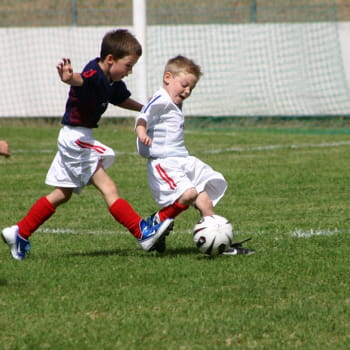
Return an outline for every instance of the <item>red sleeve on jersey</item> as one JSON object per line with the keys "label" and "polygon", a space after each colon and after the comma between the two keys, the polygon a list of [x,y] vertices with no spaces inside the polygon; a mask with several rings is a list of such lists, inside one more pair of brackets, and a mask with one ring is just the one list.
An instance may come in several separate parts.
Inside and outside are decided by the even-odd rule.
{"label": "red sleeve on jersey", "polygon": [[89,70],[82,73],[82,74],[85,78],[89,78],[96,74],[97,72],[97,71],[93,69],[89,69]]}

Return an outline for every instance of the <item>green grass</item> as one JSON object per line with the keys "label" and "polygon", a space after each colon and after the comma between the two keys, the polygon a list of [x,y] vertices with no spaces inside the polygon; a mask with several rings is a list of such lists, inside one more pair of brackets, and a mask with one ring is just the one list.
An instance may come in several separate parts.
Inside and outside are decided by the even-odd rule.
{"label": "green grass", "polygon": [[[247,125],[207,125],[190,123],[185,137],[190,151],[224,174],[230,187],[216,209],[217,213],[230,219],[235,226],[235,240],[253,237],[247,246],[257,249],[256,255],[212,259],[197,252],[190,233],[199,216],[193,207],[177,218],[174,231],[167,240],[167,251],[163,255],[143,252],[133,237],[110,216],[100,195],[95,189],[87,187],[80,196],[75,196],[33,235],[31,256],[21,262],[11,259],[6,245],[0,244],[0,349],[124,349],[146,350],[257,349],[350,349],[350,253],[350,177],[349,126],[317,122],[298,123],[282,121],[278,123]],[[31,123],[3,121],[0,130],[0,138],[8,139],[13,153],[10,159],[0,158],[0,228],[16,223],[36,200],[51,190],[44,182],[47,170],[54,155],[59,125],[39,121]],[[142,216],[146,216],[156,209],[147,185],[145,161],[136,155],[132,123],[109,121],[102,124],[95,134],[96,138],[121,152],[109,173],[118,184],[120,192]]]}

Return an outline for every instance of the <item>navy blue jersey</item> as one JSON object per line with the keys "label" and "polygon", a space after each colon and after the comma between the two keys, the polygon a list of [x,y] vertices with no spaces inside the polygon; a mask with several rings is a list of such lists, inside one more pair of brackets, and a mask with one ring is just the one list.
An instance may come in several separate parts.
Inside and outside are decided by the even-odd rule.
{"label": "navy blue jersey", "polygon": [[81,126],[89,128],[96,128],[101,117],[107,108],[108,104],[118,105],[125,101],[131,94],[123,81],[114,82],[110,83],[101,69],[98,64],[99,58],[95,58],[86,65],[81,74],[84,82],[82,86],[71,86],[68,99],[66,105],[65,113],[62,119],[62,124],[73,126]]}

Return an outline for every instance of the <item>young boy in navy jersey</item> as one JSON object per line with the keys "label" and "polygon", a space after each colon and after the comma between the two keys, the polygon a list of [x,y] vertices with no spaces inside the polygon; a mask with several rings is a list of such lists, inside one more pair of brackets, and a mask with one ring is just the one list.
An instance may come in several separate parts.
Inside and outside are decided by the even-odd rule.
{"label": "young boy in navy jersey", "polygon": [[133,67],[142,54],[141,46],[135,37],[127,30],[121,29],[109,32],[104,36],[101,47],[100,57],[94,59],[87,64],[81,73],[74,73],[69,58],[64,58],[57,66],[58,73],[62,81],[70,85],[69,96],[66,104],[66,108],[62,121],[63,126],[58,137],[58,151],[49,169],[45,183],[55,187],[52,192],[38,200],[31,208],[25,217],[15,225],[5,228],[2,232],[3,239],[10,249],[11,254],[14,259],[23,260],[30,247],[29,238],[34,231],[55,213],[57,207],[66,202],[71,198],[72,193],[80,193],[83,187],[92,183],[101,193],[107,205],[112,216],[135,236],[144,251],[151,251],[159,239],[168,232],[172,223],[172,219],[167,219],[154,225],[149,220],[143,220],[133,209],[127,201],[119,197],[117,186],[104,170],[113,164],[115,157],[114,150],[94,139],[92,129],[98,127],[98,122],[110,103],[131,110],[140,111],[142,107],[140,103],[130,98],[130,93],[122,79],[132,72]]}

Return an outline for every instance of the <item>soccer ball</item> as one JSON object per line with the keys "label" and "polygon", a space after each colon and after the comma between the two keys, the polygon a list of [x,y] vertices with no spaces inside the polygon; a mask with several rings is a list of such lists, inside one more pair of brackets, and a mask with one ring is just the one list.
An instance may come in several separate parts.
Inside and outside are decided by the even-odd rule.
{"label": "soccer ball", "polygon": [[206,216],[200,219],[200,220],[195,226],[193,230],[193,238],[196,245],[200,252],[212,256],[216,256],[222,253],[232,244],[233,238],[233,227],[231,223],[225,218],[221,216],[217,215],[212,215],[210,216]]}

